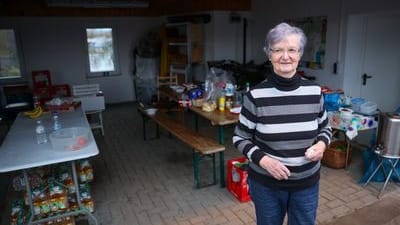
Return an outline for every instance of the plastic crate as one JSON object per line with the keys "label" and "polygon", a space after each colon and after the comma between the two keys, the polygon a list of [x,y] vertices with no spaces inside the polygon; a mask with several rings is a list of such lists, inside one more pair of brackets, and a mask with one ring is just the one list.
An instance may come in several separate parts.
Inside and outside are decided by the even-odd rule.
{"label": "plastic crate", "polygon": [[227,167],[227,175],[228,173],[227,180],[227,187],[230,192],[241,202],[246,202],[251,200],[249,193],[248,194],[249,188],[247,182],[247,175],[248,177],[247,170],[246,171],[247,166],[245,167],[241,167],[241,168],[234,164],[241,163],[239,164],[246,163],[247,161],[246,157],[242,157],[240,158],[232,159],[228,160]]}

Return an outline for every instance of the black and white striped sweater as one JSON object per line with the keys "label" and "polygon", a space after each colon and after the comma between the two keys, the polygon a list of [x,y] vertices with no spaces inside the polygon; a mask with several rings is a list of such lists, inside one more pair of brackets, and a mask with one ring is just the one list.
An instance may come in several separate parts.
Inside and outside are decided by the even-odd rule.
{"label": "black and white striped sweater", "polygon": [[[249,159],[249,177],[266,186],[274,189],[289,190],[299,190],[310,186],[319,180],[320,161],[314,162],[306,160],[305,156],[305,152],[308,147],[320,140],[328,145],[330,141],[332,133],[328,123],[327,114],[323,105],[323,98],[320,86],[308,80],[304,80],[297,74],[291,78],[284,78],[274,74],[265,81],[257,85],[248,92],[245,95],[241,112],[239,116],[239,121],[235,129],[233,139],[234,146],[244,155]],[[259,166],[259,162],[264,155],[271,157],[280,161],[287,166],[291,173],[291,175],[288,180],[278,180],[274,178],[264,169]]]}

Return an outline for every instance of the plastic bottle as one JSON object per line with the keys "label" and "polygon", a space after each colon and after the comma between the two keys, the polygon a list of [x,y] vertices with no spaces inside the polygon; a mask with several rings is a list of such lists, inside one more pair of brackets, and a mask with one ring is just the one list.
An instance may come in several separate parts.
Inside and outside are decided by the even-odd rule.
{"label": "plastic bottle", "polygon": [[246,93],[250,91],[250,84],[251,83],[247,82],[245,84],[245,89],[241,91],[241,103],[243,103],[243,100]]}
{"label": "plastic bottle", "polygon": [[243,97],[242,91],[239,91],[237,88],[237,86],[235,86],[234,95],[234,100],[233,107],[240,107],[242,105],[242,101]]}
{"label": "plastic bottle", "polygon": [[248,82],[246,82],[245,92],[246,90],[246,92],[250,91],[250,83]]}
{"label": "plastic bottle", "polygon": [[212,82],[212,78],[211,74],[208,74],[205,80],[205,92],[210,92],[212,88],[213,83]]}
{"label": "plastic bottle", "polygon": [[59,117],[58,112],[53,112],[53,130],[55,131],[61,129],[61,124],[59,120]]}
{"label": "plastic bottle", "polygon": [[213,79],[211,74],[210,71],[207,75],[205,82],[205,87],[204,92],[205,92],[203,97],[206,101],[210,99],[213,92],[213,86],[214,88]]}
{"label": "plastic bottle", "polygon": [[226,98],[225,96],[225,92],[222,92],[218,100],[218,107],[219,111],[224,111],[225,109],[225,102]]}
{"label": "plastic bottle", "polygon": [[34,108],[36,108],[40,106],[40,102],[38,96],[34,95],[33,98]]}
{"label": "plastic bottle", "polygon": [[234,85],[231,83],[227,83],[225,89],[226,96],[233,96],[234,92]]}
{"label": "plastic bottle", "polygon": [[41,120],[37,120],[36,123],[36,128],[35,130],[36,134],[36,138],[37,144],[43,144],[48,142],[48,138],[47,137],[45,128],[42,123]]}
{"label": "plastic bottle", "polygon": [[225,108],[229,110],[232,108],[234,103],[233,102],[233,95],[226,95],[225,102]]}

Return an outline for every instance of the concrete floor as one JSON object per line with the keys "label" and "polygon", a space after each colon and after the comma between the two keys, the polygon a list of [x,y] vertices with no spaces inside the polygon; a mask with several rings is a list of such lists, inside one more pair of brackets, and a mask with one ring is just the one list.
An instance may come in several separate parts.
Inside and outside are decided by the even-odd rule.
{"label": "concrete floor", "polygon": [[323,225],[353,225],[357,224],[368,225],[396,225],[400,224],[400,214],[399,216],[400,208],[400,199],[398,195],[394,196],[392,195],[388,195],[382,198],[381,200],[360,209],[352,213],[336,219],[335,220]]}
{"label": "concrete floor", "polygon": [[[91,185],[92,195],[95,201],[95,215],[101,225],[213,225],[256,224],[253,202],[240,203],[227,189],[216,185],[200,189],[194,189],[193,180],[192,154],[190,149],[178,140],[170,137],[164,131],[159,139],[143,140],[142,122],[134,103],[128,103],[109,106],[103,115],[105,123],[105,136],[95,133],[100,154],[90,160],[94,166],[95,180]],[[376,198],[381,183],[371,183],[365,188],[361,187],[358,181],[362,173],[362,162],[361,157],[355,154],[349,170],[322,168],[321,182],[317,224],[325,224],[333,221],[337,218],[354,213],[367,206],[382,201]],[[227,127],[226,132],[226,147],[225,160],[241,156],[231,145],[231,135],[234,127]],[[200,132],[213,138],[217,138],[217,129],[205,120],[200,120]],[[211,174],[210,167],[210,161],[206,160],[201,169],[201,177],[205,182]],[[399,192],[394,184],[389,184],[385,192],[385,197],[398,196]],[[2,214],[2,225],[9,224],[8,219],[10,213],[9,207]],[[154,134],[155,126],[148,124],[147,131],[150,136]],[[187,125],[193,126],[192,116],[187,114]]]}

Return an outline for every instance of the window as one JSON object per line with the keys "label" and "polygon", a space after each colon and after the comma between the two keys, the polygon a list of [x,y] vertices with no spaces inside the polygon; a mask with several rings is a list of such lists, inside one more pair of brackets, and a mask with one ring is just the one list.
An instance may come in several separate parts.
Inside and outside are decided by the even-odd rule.
{"label": "window", "polygon": [[4,79],[21,78],[21,74],[20,60],[18,52],[16,37],[15,33],[13,29],[0,29],[0,79]]}
{"label": "window", "polygon": [[102,76],[115,75],[118,71],[118,66],[116,54],[114,44],[114,36],[112,28],[86,28],[86,35],[88,51],[89,69],[89,76]]}

